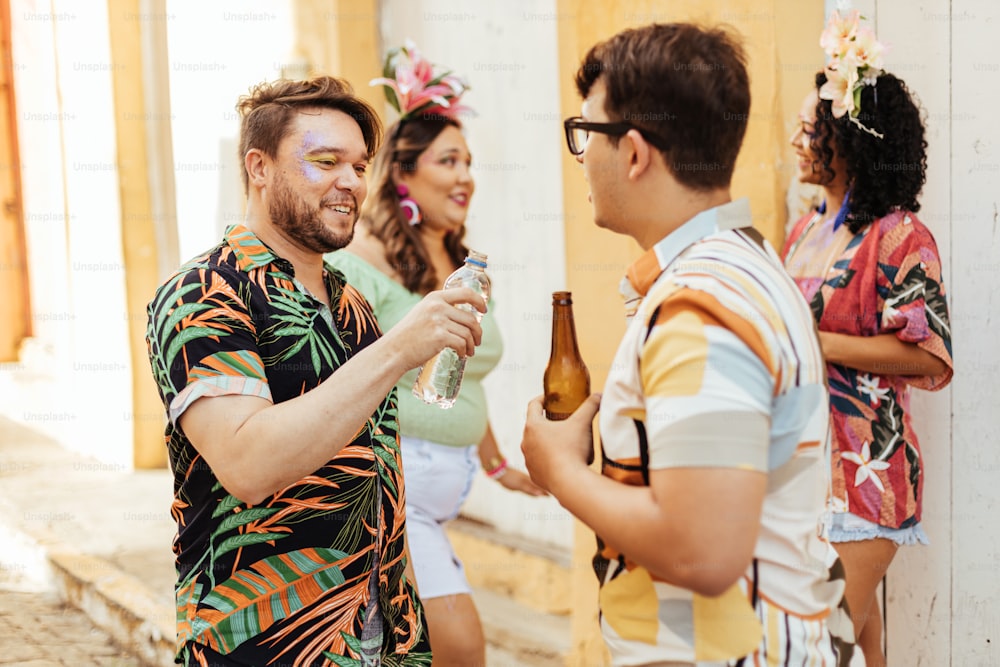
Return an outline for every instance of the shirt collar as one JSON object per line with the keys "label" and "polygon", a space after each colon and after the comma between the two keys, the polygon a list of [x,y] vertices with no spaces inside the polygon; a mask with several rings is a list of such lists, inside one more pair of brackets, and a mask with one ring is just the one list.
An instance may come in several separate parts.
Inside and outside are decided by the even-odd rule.
{"label": "shirt collar", "polygon": [[282,271],[295,275],[290,262],[279,257],[268,247],[263,243],[257,235],[248,228],[239,224],[233,224],[226,229],[224,238],[236,257],[239,268],[246,273],[253,269],[265,267],[271,264],[277,264]]}
{"label": "shirt collar", "polygon": [[[833,231],[836,231],[845,221],[850,212],[849,203],[851,192],[850,188],[845,195],[842,203],[833,221]],[[825,214],[827,209],[827,203],[825,199],[817,209],[820,214]]]}
{"label": "shirt collar", "polygon": [[714,233],[748,226],[751,218],[748,198],[742,198],[701,212],[679,227],[648,250],[626,270],[626,279],[621,282],[627,300],[645,296],[648,291],[659,276],[681,252],[694,243]]}

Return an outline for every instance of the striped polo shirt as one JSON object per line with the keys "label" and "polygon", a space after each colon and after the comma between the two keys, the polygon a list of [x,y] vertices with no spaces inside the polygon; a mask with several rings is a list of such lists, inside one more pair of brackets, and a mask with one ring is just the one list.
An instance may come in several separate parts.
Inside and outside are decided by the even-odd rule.
{"label": "striped polo shirt", "polygon": [[[753,562],[741,580],[721,596],[709,598],[662,581],[599,538],[595,569],[600,580],[601,627],[616,665],[639,665],[667,661],[704,665],[734,664],[746,655],[771,664],[836,664],[828,618],[843,596],[843,580],[830,575],[836,557],[822,531],[829,480],[828,398],[822,358],[811,313],[771,246],[750,224],[749,204],[743,199],[702,212],[655,245],[630,267],[622,284],[629,324],[613,363],[602,398],[600,421],[604,474],[625,484],[648,485],[649,471],[682,467],[718,467],[760,471],[769,475],[761,526]],[[691,521],[714,521],[712,516],[693,516]]]}

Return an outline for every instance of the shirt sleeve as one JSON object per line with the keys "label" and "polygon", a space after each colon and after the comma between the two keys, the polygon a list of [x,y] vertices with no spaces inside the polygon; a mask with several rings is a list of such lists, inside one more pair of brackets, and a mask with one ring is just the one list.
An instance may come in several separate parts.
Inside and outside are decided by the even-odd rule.
{"label": "shirt sleeve", "polygon": [[210,268],[198,267],[179,273],[159,289],[148,309],[147,343],[154,376],[171,421],[174,425],[186,408],[201,397],[229,395],[250,395],[272,400],[257,341],[257,327],[248,308],[249,285]]}
{"label": "shirt sleeve", "polygon": [[776,384],[774,371],[758,332],[746,320],[727,310],[713,296],[690,289],[682,289],[664,301],[655,312],[640,357],[640,370],[644,393],[650,469],[685,467],[720,467],[768,471],[770,407]]}
{"label": "shirt sleeve", "polygon": [[881,333],[893,333],[902,341],[916,344],[945,362],[949,368],[938,376],[901,376],[906,382],[921,389],[932,390],[942,389],[952,378],[951,329],[939,255],[934,238],[925,226],[908,214],[880,239],[879,255],[880,271],[880,293],[885,295],[880,304],[881,314]]}

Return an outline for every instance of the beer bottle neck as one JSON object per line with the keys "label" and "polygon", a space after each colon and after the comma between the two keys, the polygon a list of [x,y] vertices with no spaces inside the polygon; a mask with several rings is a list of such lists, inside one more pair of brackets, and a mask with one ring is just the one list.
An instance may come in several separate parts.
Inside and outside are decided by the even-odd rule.
{"label": "beer bottle neck", "polygon": [[553,331],[551,345],[551,356],[563,355],[580,358],[573,315],[572,305],[556,303],[553,307]]}

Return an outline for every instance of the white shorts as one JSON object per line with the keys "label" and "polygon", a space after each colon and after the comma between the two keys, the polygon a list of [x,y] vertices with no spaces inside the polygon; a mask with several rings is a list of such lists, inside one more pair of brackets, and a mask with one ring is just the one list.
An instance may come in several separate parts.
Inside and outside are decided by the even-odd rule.
{"label": "white shorts", "polygon": [[476,445],[460,447],[442,445],[421,439],[400,436],[406,494],[406,507],[407,537],[420,597],[429,598],[471,593],[462,564],[455,554],[445,532],[444,524],[457,516],[462,504],[468,495],[478,465]]}

